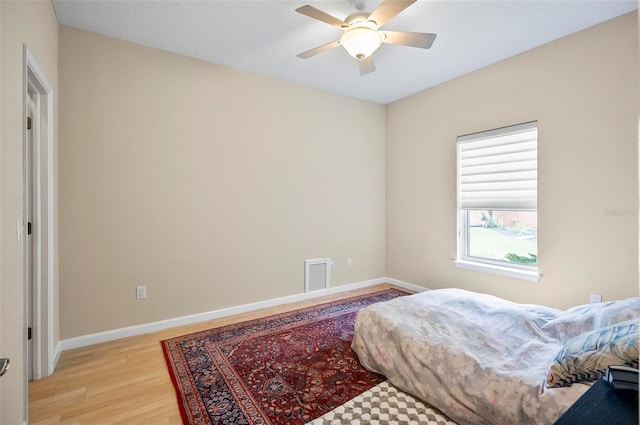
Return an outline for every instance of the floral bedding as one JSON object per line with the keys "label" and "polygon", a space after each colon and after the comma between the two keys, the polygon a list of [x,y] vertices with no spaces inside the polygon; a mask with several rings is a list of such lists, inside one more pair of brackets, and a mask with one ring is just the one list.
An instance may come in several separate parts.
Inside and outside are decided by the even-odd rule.
{"label": "floral bedding", "polygon": [[[563,311],[536,305],[517,304],[493,296],[456,289],[444,289],[424,292],[373,305],[361,310],[357,316],[352,346],[365,368],[384,375],[393,385],[436,407],[453,420],[461,424],[551,424],[589,388],[581,382],[561,388],[545,388],[547,372],[554,358],[568,338],[600,323],[639,315],[640,297],[620,315],[614,303],[605,303],[576,312],[572,310]],[[614,319],[603,317],[603,311],[620,316]],[[592,321],[585,324],[579,317],[586,317]]]}

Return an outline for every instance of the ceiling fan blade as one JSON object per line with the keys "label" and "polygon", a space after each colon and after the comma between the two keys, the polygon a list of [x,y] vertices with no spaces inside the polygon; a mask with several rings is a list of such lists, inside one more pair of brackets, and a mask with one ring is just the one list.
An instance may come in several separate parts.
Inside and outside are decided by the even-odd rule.
{"label": "ceiling fan blade", "polygon": [[313,7],[309,5],[305,5],[296,9],[295,11],[302,14],[312,18],[326,23],[333,26],[340,28],[346,27],[347,25],[345,22]]}
{"label": "ceiling fan blade", "polygon": [[359,60],[359,64],[360,76],[365,75],[372,72],[376,70],[372,55],[369,56],[363,59]]}
{"label": "ceiling fan blade", "polygon": [[418,0],[383,0],[381,4],[371,13],[367,19],[369,21],[375,21],[377,29],[385,23],[397,15],[412,4]]}
{"label": "ceiling fan blade", "polygon": [[297,56],[301,58],[306,59],[316,55],[325,51],[331,49],[340,45],[340,40],[337,40],[326,44],[307,51],[299,54]]}
{"label": "ceiling fan blade", "polygon": [[402,32],[390,31],[379,31],[386,35],[382,43],[396,44],[421,48],[427,49],[431,47],[436,38],[436,34],[430,33]]}

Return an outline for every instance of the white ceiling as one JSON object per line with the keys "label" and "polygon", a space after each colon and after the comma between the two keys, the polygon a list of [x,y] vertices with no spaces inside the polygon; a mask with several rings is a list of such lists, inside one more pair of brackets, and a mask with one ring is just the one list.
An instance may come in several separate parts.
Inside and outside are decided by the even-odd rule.
{"label": "white ceiling", "polygon": [[[209,0],[205,1],[153,0],[52,0],[59,23],[226,66],[376,102],[386,104],[527,50],[637,9],[635,0],[420,0],[381,27],[387,30],[437,33],[437,37],[431,49],[427,50],[403,46],[383,44],[374,55],[377,71],[363,76],[359,75],[358,64],[341,46],[308,59],[299,59],[296,54],[338,39],[343,31],[295,12],[300,5],[309,4],[340,19],[356,11],[352,0]],[[380,0],[366,1],[366,11],[373,11]]]}

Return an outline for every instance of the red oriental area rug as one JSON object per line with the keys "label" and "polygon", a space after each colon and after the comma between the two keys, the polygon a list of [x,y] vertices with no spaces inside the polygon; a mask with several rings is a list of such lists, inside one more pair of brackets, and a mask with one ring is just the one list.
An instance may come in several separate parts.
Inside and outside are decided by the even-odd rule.
{"label": "red oriental area rug", "polygon": [[399,290],[389,289],[264,318],[235,324],[161,341],[171,377],[175,387],[184,424],[192,425],[229,424],[265,425],[302,424],[321,416],[383,381],[385,377],[365,370],[350,347],[356,314],[362,307],[408,294]]}

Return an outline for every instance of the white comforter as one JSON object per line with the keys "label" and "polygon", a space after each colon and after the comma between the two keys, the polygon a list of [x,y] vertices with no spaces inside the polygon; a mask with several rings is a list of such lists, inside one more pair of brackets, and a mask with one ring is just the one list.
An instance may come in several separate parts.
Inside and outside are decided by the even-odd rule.
{"label": "white comforter", "polygon": [[554,357],[571,333],[567,331],[566,323],[555,324],[563,311],[540,306],[517,304],[492,296],[455,289],[445,289],[425,292],[373,305],[361,310],[357,316],[352,346],[365,368],[384,375],[393,385],[429,403],[460,424],[552,424],[589,386],[576,384],[566,388],[546,389],[544,384],[547,371]]}

